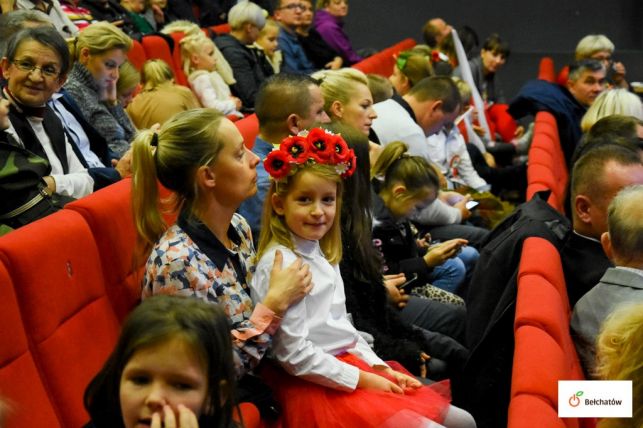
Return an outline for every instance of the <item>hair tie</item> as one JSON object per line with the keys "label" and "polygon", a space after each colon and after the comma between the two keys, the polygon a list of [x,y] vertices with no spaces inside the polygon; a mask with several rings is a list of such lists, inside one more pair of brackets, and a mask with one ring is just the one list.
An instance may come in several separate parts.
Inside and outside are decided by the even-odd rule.
{"label": "hair tie", "polygon": [[158,134],[155,132],[154,131],[150,144],[153,147],[158,147]]}

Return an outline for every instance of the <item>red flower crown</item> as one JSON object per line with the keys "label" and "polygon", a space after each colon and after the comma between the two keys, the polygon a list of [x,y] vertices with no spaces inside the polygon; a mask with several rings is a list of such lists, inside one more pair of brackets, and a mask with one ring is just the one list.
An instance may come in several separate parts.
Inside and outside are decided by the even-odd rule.
{"label": "red flower crown", "polygon": [[338,174],[343,178],[351,177],[356,168],[356,157],[353,150],[349,148],[342,137],[320,128],[313,128],[307,133],[301,133],[296,136],[291,136],[284,139],[279,148],[270,152],[264,161],[264,167],[273,179],[279,180],[295,173],[299,167],[315,163],[334,166]]}

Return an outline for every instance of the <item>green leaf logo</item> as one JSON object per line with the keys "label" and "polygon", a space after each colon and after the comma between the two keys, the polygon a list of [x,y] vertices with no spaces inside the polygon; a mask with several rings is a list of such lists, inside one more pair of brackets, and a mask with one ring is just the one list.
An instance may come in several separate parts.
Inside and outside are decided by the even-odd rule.
{"label": "green leaf logo", "polygon": [[577,397],[579,397],[583,395],[585,393],[582,391],[578,391],[576,394]]}

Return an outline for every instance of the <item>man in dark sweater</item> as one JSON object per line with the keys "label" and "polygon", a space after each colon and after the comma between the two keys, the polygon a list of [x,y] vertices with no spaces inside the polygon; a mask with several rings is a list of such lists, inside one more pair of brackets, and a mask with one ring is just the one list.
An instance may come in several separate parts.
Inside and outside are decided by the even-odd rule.
{"label": "man in dark sweater", "polygon": [[573,233],[561,252],[563,266],[570,304],[572,308],[584,294],[597,284],[607,269],[613,266],[603,251],[600,240],[602,234],[607,231],[607,208],[614,197],[621,189],[633,184],[643,184],[643,165],[638,153],[625,147],[613,145],[605,145],[591,150],[579,159],[574,166],[571,185]]}

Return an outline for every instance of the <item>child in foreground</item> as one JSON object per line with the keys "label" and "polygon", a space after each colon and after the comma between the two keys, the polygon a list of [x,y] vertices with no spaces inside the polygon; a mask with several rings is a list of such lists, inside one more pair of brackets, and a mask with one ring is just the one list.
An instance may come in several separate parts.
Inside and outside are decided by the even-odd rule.
{"label": "child in foreground", "polygon": [[275,251],[280,251],[286,261],[302,256],[312,271],[313,289],[305,298],[288,309],[273,339],[273,354],[287,374],[268,367],[263,373],[283,405],[283,422],[285,427],[314,426],[351,427],[475,427],[475,423],[468,413],[449,405],[448,399],[437,392],[443,385],[424,386],[398,365],[399,371],[392,368],[375,354],[347,318],[344,289],[338,266],[342,252],[340,224],[342,179],[354,173],[356,158],[342,138],[315,128],[305,137],[299,136],[286,138],[277,150],[270,153],[263,163],[273,180],[265,204],[256,272],[251,285],[254,296],[260,300],[266,293]]}
{"label": "child in foreground", "polygon": [[235,377],[232,355],[230,332],[227,319],[220,307],[196,299],[179,297],[156,296],[146,300],[132,312],[124,324],[118,343],[102,369],[90,383],[85,392],[84,403],[92,421],[86,427],[97,428],[131,428],[145,426],[157,428],[235,427],[232,417]]}

